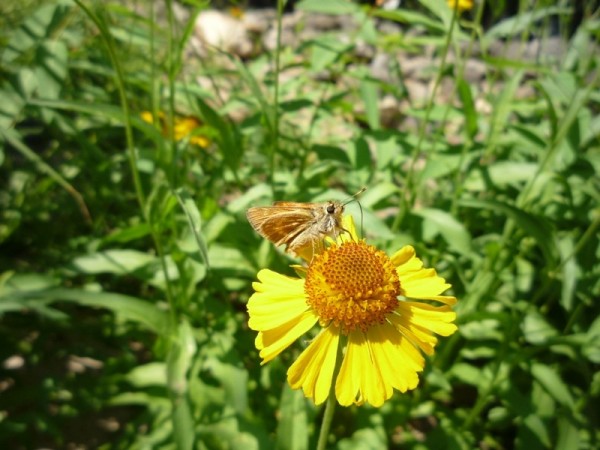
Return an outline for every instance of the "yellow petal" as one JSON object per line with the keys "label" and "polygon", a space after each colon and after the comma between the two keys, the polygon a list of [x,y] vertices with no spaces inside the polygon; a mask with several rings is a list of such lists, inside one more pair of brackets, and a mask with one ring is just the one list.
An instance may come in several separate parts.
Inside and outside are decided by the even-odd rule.
{"label": "yellow petal", "polygon": [[287,292],[292,288],[303,292],[303,288],[304,280],[283,275],[268,269],[263,269],[258,272],[257,277],[260,281],[252,283],[255,291],[260,292],[273,290]]}
{"label": "yellow petal", "polygon": [[296,318],[309,309],[306,300],[304,290],[304,280],[287,277],[268,270],[261,270],[258,275],[260,282],[255,282],[253,286],[256,292],[250,298],[247,305],[249,316],[249,328],[259,331],[263,331],[276,328]]}
{"label": "yellow petal", "polygon": [[345,215],[342,219],[342,226],[345,231],[340,234],[338,241],[339,243],[344,242],[358,242],[359,238],[356,232],[356,229],[352,215]]}
{"label": "yellow petal", "polygon": [[385,384],[378,366],[371,356],[370,344],[365,335],[362,331],[354,331],[348,334],[348,342],[343,362],[336,383],[336,396],[340,404],[347,406],[353,403],[359,404],[367,402],[374,406],[380,406],[392,393],[391,386]]}
{"label": "yellow petal", "polygon": [[414,248],[408,245],[403,247],[398,251],[390,258],[392,262],[398,269],[398,274],[400,275],[407,272],[419,270],[422,268],[423,264],[421,260],[415,256],[416,254]]}
{"label": "yellow petal", "polygon": [[154,123],[153,122],[153,114],[149,111],[144,111],[140,113],[140,116],[142,120],[150,124]]}
{"label": "yellow petal", "polygon": [[406,297],[415,298],[428,298],[439,295],[452,286],[441,277],[439,277],[434,269],[423,269],[416,272],[406,273],[402,274],[398,273],[402,289]]}
{"label": "yellow petal", "polygon": [[452,334],[457,330],[457,326],[453,323],[456,318],[456,313],[446,306],[437,307],[427,304],[415,302],[400,302],[396,311],[402,318],[408,318],[407,322],[412,326],[417,326],[425,330],[444,336],[448,336]]}
{"label": "yellow petal", "polygon": [[371,350],[374,361],[378,367],[387,389],[388,385],[390,389],[385,391],[390,393],[386,398],[392,395],[391,387],[403,392],[416,387],[419,381],[417,373],[423,370],[424,363],[424,359],[419,353],[415,351],[414,346],[404,337],[403,337],[393,325],[388,323],[370,328],[367,333],[367,337],[371,345]]}
{"label": "yellow petal", "polygon": [[334,326],[330,326],[322,330],[322,331],[301,354],[298,358],[287,371],[288,381],[291,387],[294,389],[302,388],[306,397],[312,398],[316,405],[323,403],[327,398],[330,392],[332,379],[335,366],[339,342],[339,329]]}
{"label": "yellow petal", "polygon": [[303,314],[295,318],[291,321],[273,329],[263,331],[258,334],[255,340],[256,348],[260,350],[260,355],[263,359],[262,364],[268,362],[273,359],[302,335],[309,331],[318,321],[318,317],[311,311],[308,311]]}

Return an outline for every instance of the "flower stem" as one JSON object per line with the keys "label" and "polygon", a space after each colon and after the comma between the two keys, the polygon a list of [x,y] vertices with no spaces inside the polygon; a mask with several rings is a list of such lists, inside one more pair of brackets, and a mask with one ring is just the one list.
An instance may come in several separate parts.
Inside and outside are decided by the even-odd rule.
{"label": "flower stem", "polygon": [[337,401],[335,393],[335,384],[339,371],[340,371],[343,354],[342,349],[345,343],[342,337],[338,345],[335,369],[332,378],[330,390],[327,400],[323,417],[316,450],[325,450],[327,446],[327,440],[331,426]]}
{"label": "flower stem", "polygon": [[336,400],[334,390],[334,383],[332,383],[332,391],[329,396],[326,403],[325,410],[320,431],[317,447],[317,450],[325,450],[327,446],[327,440],[331,426],[334,414],[336,404]]}

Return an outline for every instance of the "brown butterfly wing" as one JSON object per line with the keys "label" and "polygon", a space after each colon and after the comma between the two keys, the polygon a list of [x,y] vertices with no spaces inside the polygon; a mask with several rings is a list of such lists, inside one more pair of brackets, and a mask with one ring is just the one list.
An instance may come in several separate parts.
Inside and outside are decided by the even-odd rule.
{"label": "brown butterfly wing", "polygon": [[308,203],[282,202],[276,202],[273,206],[263,207],[256,207],[250,208],[247,212],[247,217],[250,223],[257,232],[277,245],[286,244],[286,248],[293,247],[294,240],[305,231],[309,227],[314,224],[315,217],[312,212],[316,204]]}

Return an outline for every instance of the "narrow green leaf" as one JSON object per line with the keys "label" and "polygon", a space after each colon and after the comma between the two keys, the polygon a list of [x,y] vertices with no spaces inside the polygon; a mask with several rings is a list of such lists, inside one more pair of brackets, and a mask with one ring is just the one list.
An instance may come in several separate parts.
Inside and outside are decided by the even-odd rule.
{"label": "narrow green leaf", "polygon": [[203,365],[203,369],[208,371],[220,382],[224,389],[226,394],[227,404],[231,406],[238,414],[243,415],[246,411],[248,407],[248,397],[247,393],[248,377],[248,373],[246,369],[242,367],[238,367],[232,364],[226,363],[214,357],[209,357]]}
{"label": "narrow green leaf", "polygon": [[477,116],[470,85],[463,79],[460,79],[458,83],[458,93],[462,104],[462,108],[465,122],[465,132],[469,140],[473,140],[478,131]]}
{"label": "narrow green leaf", "polygon": [[572,9],[563,7],[551,6],[553,7],[540,8],[530,12],[524,12],[503,20],[491,28],[485,33],[484,40],[485,47],[489,46],[490,43],[495,41],[499,38],[511,36],[515,36],[535,26],[535,23],[544,18],[554,15],[568,15],[572,13]]}
{"label": "narrow green leaf", "polygon": [[164,334],[168,328],[169,318],[167,311],[161,310],[155,305],[147,301],[132,297],[120,294],[107,292],[93,292],[76,289],[63,289],[60,288],[37,291],[12,292],[11,297],[19,299],[32,300],[40,300],[45,302],[64,301],[70,301],[81,305],[105,308],[110,310],[119,316],[126,320],[130,320],[138,323],[150,330],[158,334]]}
{"label": "narrow green leaf", "polygon": [[543,345],[548,342],[549,339],[558,336],[558,331],[548,323],[544,317],[536,310],[532,310],[527,313],[521,325],[522,330],[526,341],[535,345]]}
{"label": "narrow green leaf", "polygon": [[551,226],[544,218],[531,214],[513,206],[499,201],[493,200],[465,199],[459,201],[460,205],[465,207],[490,209],[511,218],[520,227],[529,235],[536,240],[549,264],[556,260],[557,253],[554,234]]}
{"label": "narrow green leaf", "polygon": [[578,449],[582,448],[580,445],[580,426],[570,417],[560,417],[558,420],[558,438],[555,447],[557,449]]}
{"label": "narrow green leaf", "polygon": [[135,367],[125,375],[125,379],[132,385],[138,388],[146,388],[155,386],[166,387],[167,383],[166,374],[166,364],[163,362],[152,362],[141,365]]}
{"label": "narrow green leaf", "polygon": [[5,140],[9,143],[26,158],[36,165],[39,171],[47,175],[71,195],[79,207],[80,211],[87,223],[91,223],[91,218],[85,202],[82,195],[59,173],[48,164],[33,150],[29,147],[21,140],[21,136],[13,129],[2,129],[0,126],[0,141]]}
{"label": "narrow green leaf", "polygon": [[238,58],[228,55],[230,60],[235,66],[238,72],[246,83],[252,93],[252,98],[257,100],[259,103],[268,128],[272,134],[275,128],[274,123],[274,118],[275,112],[274,108],[269,100],[265,95],[264,86],[257,79],[245,63]]}
{"label": "narrow green leaf", "polygon": [[567,386],[555,369],[543,364],[535,363],[531,367],[531,372],[533,376],[540,384],[546,392],[560,404],[571,409],[575,406],[574,400]]}
{"label": "narrow green leaf", "polygon": [[220,149],[223,154],[224,161],[228,164],[233,171],[236,172],[243,152],[243,147],[238,129],[231,123],[216,112],[210,105],[197,96],[196,103],[201,116],[205,123],[212,127],[217,133],[216,140]]}
{"label": "narrow green leaf", "polygon": [[36,54],[36,62],[35,71],[38,82],[38,88],[39,92],[44,98],[53,99],[58,99],[68,73],[68,49],[66,43],[61,41],[48,40],[38,47]]}
{"label": "narrow green leaf", "polygon": [[173,409],[171,414],[173,426],[173,434],[177,450],[191,450],[194,448],[195,436],[195,423],[189,400],[185,397],[173,402]]}
{"label": "narrow green leaf", "polygon": [[208,252],[206,243],[202,234],[202,221],[200,213],[195,202],[190,195],[185,189],[181,188],[175,191],[175,195],[185,214],[188,222],[189,227],[193,234],[196,242],[198,251],[207,267],[210,268],[208,257]]}
{"label": "narrow green leaf", "polygon": [[423,218],[429,226],[433,226],[436,231],[441,234],[444,239],[447,243],[449,247],[464,255],[468,255],[471,251],[471,239],[470,235],[464,226],[459,222],[450,214],[442,210],[429,208],[418,209],[412,213]]}
{"label": "narrow green leaf", "polygon": [[393,10],[375,9],[372,14],[376,17],[407,24],[412,26],[421,25],[431,31],[444,32],[445,28],[443,23],[431,19],[427,16],[421,13],[399,9]]}
{"label": "narrow green leaf", "polygon": [[583,345],[581,350],[584,356],[596,364],[600,364],[600,317],[597,317],[592,323],[589,328],[586,334],[586,339]]}
{"label": "narrow green leaf", "polygon": [[170,392],[176,395],[185,395],[187,392],[187,375],[197,349],[196,341],[193,335],[193,331],[189,323],[186,319],[181,319],[176,330],[172,330],[174,334],[170,340],[171,344],[167,358],[167,384]]}
{"label": "narrow green leaf", "polygon": [[280,404],[280,419],[278,424],[276,450],[307,450],[309,446],[308,438],[309,432],[307,420],[306,399],[300,390],[292,390],[287,383],[284,383]]}
{"label": "narrow green leaf", "polygon": [[334,15],[350,14],[361,11],[359,5],[349,0],[329,0],[325,1],[321,0],[303,0],[295,3],[295,9],[318,13]]}
{"label": "narrow green leaf", "polygon": [[337,449],[342,450],[352,450],[356,449],[367,450],[378,450],[390,447],[385,435],[380,426],[375,428],[365,428],[358,430],[353,433],[352,437],[340,440],[337,446]]}
{"label": "narrow green leaf", "polygon": [[448,5],[445,1],[439,0],[419,0],[419,3],[427,9],[430,13],[436,17],[449,29],[452,19],[454,12]]}
{"label": "narrow green leaf", "polygon": [[519,70],[512,75],[506,82],[496,102],[494,102],[494,107],[488,140],[488,149],[492,149],[497,145],[502,132],[504,131],[514,104],[513,100],[517,89],[520,85],[524,74],[524,70]]}
{"label": "narrow green leaf", "polygon": [[103,239],[103,244],[109,244],[115,242],[122,244],[129,243],[136,240],[143,238],[150,235],[150,226],[146,223],[139,223],[127,227],[122,229],[115,229],[113,232]]}
{"label": "narrow green leaf", "polygon": [[197,350],[197,346],[191,326],[186,319],[182,319],[177,326],[173,336],[169,341],[171,345],[168,352],[166,365],[167,385],[173,405],[172,416],[174,438],[178,449],[192,449],[195,437],[194,419],[191,409],[188,391],[188,376],[191,365]]}
{"label": "narrow green leaf", "polygon": [[331,35],[321,35],[310,41],[311,46],[310,63],[311,69],[315,72],[319,72],[328,68],[340,58],[343,54],[348,52],[351,47],[351,44],[341,42],[337,36]]}
{"label": "narrow green leaf", "polygon": [[550,442],[549,432],[548,428],[540,416],[535,414],[530,414],[524,418],[521,429],[520,429],[522,441],[520,447],[524,449],[539,448],[550,448],[551,443]]}
{"label": "narrow green leaf", "polygon": [[558,246],[562,261],[565,261],[561,266],[562,278],[560,303],[566,312],[571,312],[575,305],[575,297],[580,271],[576,258],[574,257],[575,247],[572,236],[565,236],[559,241]]}
{"label": "narrow green leaf", "polygon": [[122,249],[114,249],[78,257],[70,264],[77,272],[90,274],[111,273],[119,275],[125,275],[142,268],[156,261],[156,257],[147,253],[134,250]]}
{"label": "narrow green leaf", "polygon": [[365,76],[361,78],[359,89],[363,103],[365,107],[366,118],[371,130],[376,130],[380,129],[380,120],[378,102],[378,87],[379,83],[376,81],[368,78]]}

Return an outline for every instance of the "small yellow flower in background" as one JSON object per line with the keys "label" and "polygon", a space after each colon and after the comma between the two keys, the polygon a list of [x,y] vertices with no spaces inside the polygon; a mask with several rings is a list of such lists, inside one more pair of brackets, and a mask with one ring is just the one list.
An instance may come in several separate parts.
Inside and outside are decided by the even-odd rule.
{"label": "small yellow flower in background", "polygon": [[447,0],[447,2],[448,6],[452,9],[457,9],[459,13],[460,12],[461,12],[473,9],[474,4],[473,0]]}
{"label": "small yellow flower in background", "polygon": [[[197,134],[193,134],[194,131],[202,125],[201,121],[195,117],[191,116],[176,116],[174,122],[173,137],[177,142],[189,137],[189,142],[202,148],[207,148],[211,142],[207,137]],[[158,121],[161,126],[161,133],[165,136],[169,136],[166,118],[163,112],[158,112]],[[146,122],[152,124],[154,123],[154,117],[152,113],[148,111],[143,111],[139,116]]]}
{"label": "small yellow flower in background", "polygon": [[237,6],[233,6],[229,8],[229,12],[230,16],[235,17],[233,18],[239,19],[243,18],[245,14],[245,12],[241,7]]}
{"label": "small yellow flower in background", "polygon": [[[369,403],[374,406],[380,406],[393,395],[393,389],[403,392],[415,388],[419,382],[417,373],[422,371],[425,361],[421,352],[431,355],[437,342],[435,335],[449,336],[458,329],[453,323],[456,316],[450,307],[457,302],[455,297],[440,295],[451,286],[432,269],[426,269],[411,246],[405,246],[390,257],[380,250],[358,239],[352,217],[344,216],[343,227],[349,233],[343,233],[325,250],[311,261],[303,278],[293,278],[265,269],[258,272],[258,282],[253,283],[254,293],[248,301],[249,327],[258,332],[255,343],[265,364],[318,324],[321,330],[287,371],[288,381],[293,389],[302,388],[305,395],[319,405],[326,400],[334,382],[336,398],[341,405]],[[340,345],[346,348],[337,378],[333,380]],[[441,306],[429,303],[440,302]]]}
{"label": "small yellow flower in background", "polygon": [[176,141],[183,140],[189,136],[189,142],[203,148],[207,148],[210,144],[210,140],[204,136],[196,134],[192,134],[194,130],[202,125],[198,119],[192,116],[187,116],[183,117],[176,117],[174,121],[174,137]]}

